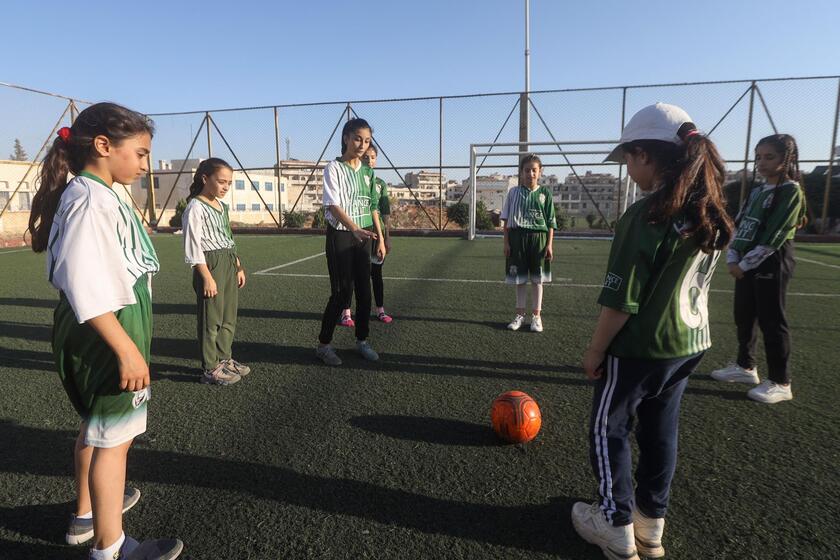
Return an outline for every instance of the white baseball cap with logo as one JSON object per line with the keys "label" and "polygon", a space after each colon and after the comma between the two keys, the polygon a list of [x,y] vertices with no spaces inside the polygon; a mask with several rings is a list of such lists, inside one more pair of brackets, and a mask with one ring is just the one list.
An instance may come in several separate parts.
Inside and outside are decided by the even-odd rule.
{"label": "white baseball cap with logo", "polygon": [[679,128],[687,122],[693,122],[689,115],[681,108],[674,105],[659,102],[653,105],[647,106],[635,113],[623,129],[619,143],[612,151],[604,161],[624,163],[622,144],[638,140],[656,140],[674,143],[681,146],[684,142],[678,135]]}

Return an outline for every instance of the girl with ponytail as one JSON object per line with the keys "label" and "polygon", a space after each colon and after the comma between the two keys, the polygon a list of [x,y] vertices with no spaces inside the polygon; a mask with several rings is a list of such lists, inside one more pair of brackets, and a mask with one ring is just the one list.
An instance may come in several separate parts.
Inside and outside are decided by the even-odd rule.
{"label": "girl with ponytail", "polygon": [[[626,164],[629,176],[649,195],[630,207],[617,223],[604,283],[598,301],[602,307],[595,331],[583,358],[583,371],[595,384],[590,424],[590,459],[598,484],[599,500],[593,504],[575,503],[571,519],[577,532],[588,542],[598,545],[609,558],[664,557],[661,542],[671,483],[676,464],[679,407],[688,379],[711,344],[707,303],[710,281],[721,250],[729,241],[734,227],[726,212],[722,190],[725,166],[713,142],[699,132],[687,113],[679,107],[658,102],[641,110],[630,119],[622,133],[621,142],[606,159]],[[635,421],[639,454],[634,489],[629,434]]]}
{"label": "girl with ponytail", "polygon": [[222,201],[231,187],[233,176],[232,167],[221,158],[209,158],[201,162],[196,171],[190,188],[189,201],[184,211],[182,220],[186,263],[192,267],[194,288],[197,304],[197,335],[202,363],[202,383],[228,385],[235,383],[250,372],[250,368],[232,358],[232,345],[236,326],[238,307],[238,289],[245,285],[245,273],[237,253],[230,225],[229,206]]}
{"label": "girl with ponytail", "polygon": [[[791,135],[777,134],[760,139],[755,149],[755,169],[766,181],[754,187],[736,219],[738,229],[726,255],[729,272],[735,279],[734,312],[739,348],[736,362],[711,373],[712,378],[722,381],[759,384],[747,392],[747,396],[756,401],[770,404],[792,399],[791,380],[788,364],[791,351],[789,330],[785,312],[786,291],[795,267],[793,239],[797,228],[804,226],[806,221],[805,197],[798,182],[800,178],[797,144]],[[760,384],[755,360],[756,322],[762,331],[768,368],[768,379]]]}
{"label": "girl with ponytail", "polygon": [[67,394],[83,421],[75,447],[77,505],[65,538],[70,545],[94,540],[89,558],[177,558],[184,545],[177,539],[136,542],[122,532],[122,514],[139,500],[139,490],[124,487],[127,453],[134,437],[145,432],[150,381],[148,364],[150,355],[151,321],[150,280],[160,267],[154,248],[136,213],[111,189],[114,183],[131,184],[146,171],[154,125],[145,116],[112,103],[97,103],[82,111],[71,127],[61,128],[41,167],[39,189],[34,198],[29,223],[34,252],[47,252],[48,280],[59,290],[60,298],[54,314],[52,345],[57,369]]}

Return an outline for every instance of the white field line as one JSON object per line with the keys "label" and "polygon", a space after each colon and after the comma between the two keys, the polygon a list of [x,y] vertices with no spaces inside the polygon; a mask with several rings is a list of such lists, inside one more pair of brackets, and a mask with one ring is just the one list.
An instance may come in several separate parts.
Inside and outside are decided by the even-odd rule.
{"label": "white field line", "polygon": [[31,249],[29,248],[24,248],[26,249],[22,249],[7,251],[0,251],[0,255],[23,252],[27,251],[31,251]]}
{"label": "white field line", "polygon": [[796,256],[795,259],[796,260],[819,265],[827,267],[836,269],[840,269],[840,266],[826,263],[820,261],[804,258],[800,256]]}
{"label": "white field line", "polygon": [[[500,284],[507,284],[503,281],[476,279],[438,278],[398,277],[383,277],[383,280],[396,281],[442,282],[463,283]],[[571,283],[571,278],[557,278],[556,281],[561,283],[550,283],[546,286],[580,288],[602,288],[602,284],[589,284]],[[273,273],[263,271],[262,275],[272,276],[298,278],[330,278],[325,274]],[[840,298],[840,293],[819,293],[797,292],[788,292],[788,296]],[[710,292],[723,293],[733,293],[733,290],[711,289]]]}
{"label": "white field line", "polygon": [[323,256],[326,252],[320,252],[320,253],[303,258],[290,262],[273,267],[268,268],[254,273],[253,274],[257,275],[261,275],[269,273],[271,271],[280,269],[309,260]]}

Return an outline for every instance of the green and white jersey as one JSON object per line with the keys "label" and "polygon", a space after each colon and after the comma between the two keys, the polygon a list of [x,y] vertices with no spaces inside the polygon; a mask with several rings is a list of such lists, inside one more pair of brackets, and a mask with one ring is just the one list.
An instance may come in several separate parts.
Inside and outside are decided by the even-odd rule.
{"label": "green and white jersey", "polygon": [[523,186],[518,186],[510,189],[505,200],[500,218],[505,221],[505,226],[510,229],[517,228],[541,231],[546,231],[557,228],[554,205],[551,192],[545,186],[540,186],[533,190]]}
{"label": "green and white jersey", "polygon": [[793,238],[805,214],[804,195],[798,183],[790,181],[777,186],[765,184],[753,188],[744,206],[736,219],[738,226],[727,253],[727,263],[737,263],[742,270],[747,271],[755,268],[776,251],[788,240]]}
{"label": "green and white jersey", "polygon": [[185,262],[193,266],[206,263],[204,252],[225,249],[234,249],[235,245],[231,231],[228,205],[219,200],[221,211],[197,197],[190,200],[185,209],[182,218],[182,227],[184,239]]}
{"label": "green and white jersey", "polygon": [[355,169],[345,162],[338,159],[329,163],[324,170],[324,180],[323,203],[325,210],[325,216],[330,225],[338,230],[348,230],[330,210],[330,206],[339,206],[360,228],[368,228],[373,225],[372,216],[372,211],[378,210],[379,199],[374,194],[375,177],[372,169],[364,164]]}
{"label": "green and white jersey", "polygon": [[133,286],[141,276],[157,273],[159,264],[153,245],[137,214],[101,179],[91,174],[84,172],[70,181],[60,199],[50,232],[47,254],[49,281],[67,297],[79,323],[108,312],[113,312],[136,303]]}
{"label": "green and white jersey", "polygon": [[380,216],[380,225],[384,234],[385,226],[381,219],[384,216],[390,215],[390,203],[388,191],[386,183],[381,179],[377,177],[374,181],[373,196],[378,199],[378,208]]}
{"label": "green and white jersey", "polygon": [[711,345],[708,310],[708,293],[711,280],[720,252],[706,254],[702,252],[693,237],[683,237],[684,225],[679,223],[651,224],[647,220],[650,199],[646,198],[632,205],[618,222],[610,253],[606,277],[598,302],[603,305],[632,315],[610,344],[607,353],[622,358],[665,359],[689,356],[708,349]]}

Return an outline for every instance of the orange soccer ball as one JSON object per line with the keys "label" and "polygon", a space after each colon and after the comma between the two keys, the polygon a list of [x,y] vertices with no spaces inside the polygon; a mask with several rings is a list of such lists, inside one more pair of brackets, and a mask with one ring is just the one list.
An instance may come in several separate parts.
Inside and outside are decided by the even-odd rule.
{"label": "orange soccer ball", "polygon": [[511,443],[523,443],[533,440],[539,432],[541,425],[541,415],[539,407],[534,399],[522,391],[509,391],[498,396],[493,402],[491,410],[491,420],[493,429],[499,437]]}

